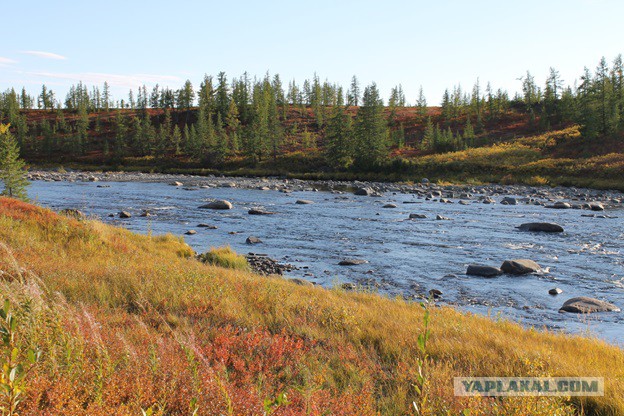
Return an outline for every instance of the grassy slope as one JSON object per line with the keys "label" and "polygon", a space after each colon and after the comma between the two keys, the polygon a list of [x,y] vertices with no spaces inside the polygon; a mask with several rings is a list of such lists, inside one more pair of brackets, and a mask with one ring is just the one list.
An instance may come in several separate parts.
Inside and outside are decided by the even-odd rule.
{"label": "grassy slope", "polygon": [[[189,415],[192,398],[198,399],[199,414],[262,414],[263,400],[287,393],[289,404],[275,411],[278,415],[316,414],[410,414],[416,396],[412,387],[417,375],[417,335],[423,331],[421,306],[368,294],[299,286],[285,280],[205,265],[193,260],[190,248],[175,236],[151,237],[141,236],[94,221],[79,222],[15,200],[0,197],[0,291],[16,305],[20,326],[20,343],[41,346],[44,359],[30,375],[22,414],[72,415],[135,415],[150,407],[159,415]],[[473,415],[573,414],[581,409],[594,414],[624,414],[624,351],[600,341],[525,329],[513,323],[464,314],[445,307],[432,309],[430,359],[425,370],[429,376],[427,414],[455,414],[468,407]],[[571,401],[561,398],[459,399],[452,394],[452,376],[605,376],[606,397]]]}

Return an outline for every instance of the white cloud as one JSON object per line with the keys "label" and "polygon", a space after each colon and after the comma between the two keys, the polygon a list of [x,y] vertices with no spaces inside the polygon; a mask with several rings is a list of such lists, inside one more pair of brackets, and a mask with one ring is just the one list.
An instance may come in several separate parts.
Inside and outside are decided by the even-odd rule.
{"label": "white cloud", "polygon": [[21,53],[47,59],[60,60],[65,60],[68,59],[64,56],[55,53],[40,51],[35,51],[29,50],[31,51],[21,51]]}
{"label": "white cloud", "polygon": [[0,66],[5,66],[17,63],[18,62],[14,60],[9,58],[1,57],[0,58]]}
{"label": "white cloud", "polygon": [[138,88],[144,84],[151,85],[158,83],[162,85],[167,85],[171,83],[177,88],[182,81],[178,76],[147,74],[132,74],[128,75],[104,73],[62,73],[40,72],[30,72],[27,74],[48,79],[61,79],[76,82],[81,81],[89,85],[101,85],[106,81],[112,87]]}

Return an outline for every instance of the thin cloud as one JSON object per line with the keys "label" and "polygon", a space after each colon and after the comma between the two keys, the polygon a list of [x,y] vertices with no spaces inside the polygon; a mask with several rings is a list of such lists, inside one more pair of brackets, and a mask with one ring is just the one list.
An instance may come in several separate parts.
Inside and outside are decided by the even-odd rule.
{"label": "thin cloud", "polygon": [[166,86],[168,83],[179,84],[183,81],[177,76],[149,74],[132,74],[128,75],[104,73],[62,73],[40,72],[30,72],[29,75],[50,79],[50,78],[66,80],[76,82],[82,81],[87,84],[102,84],[106,81],[112,87],[117,87],[136,88],[144,84],[149,85],[158,83]]}
{"label": "thin cloud", "polygon": [[38,51],[21,51],[21,53],[47,59],[60,60],[65,60],[68,58],[62,55],[50,52]]}
{"label": "thin cloud", "polygon": [[9,58],[1,57],[0,58],[0,66],[5,66],[15,64],[17,63],[17,61]]}

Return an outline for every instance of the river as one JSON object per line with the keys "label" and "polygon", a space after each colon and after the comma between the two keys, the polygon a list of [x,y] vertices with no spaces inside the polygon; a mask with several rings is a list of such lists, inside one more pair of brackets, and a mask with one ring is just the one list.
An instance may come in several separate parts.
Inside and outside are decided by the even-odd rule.
{"label": "river", "polygon": [[[141,233],[170,233],[181,235],[191,228],[198,234],[184,236],[186,242],[200,253],[217,246],[229,245],[240,253],[264,253],[277,260],[298,267],[287,276],[302,278],[327,287],[350,282],[385,295],[417,298],[434,288],[443,292],[439,303],[468,311],[512,320],[527,326],[546,327],[552,330],[594,335],[620,346],[624,345],[624,321],[620,312],[579,315],[557,312],[564,301],[574,296],[590,296],[605,300],[624,308],[624,208],[620,205],[599,213],[606,218],[584,216],[593,212],[585,210],[556,210],[537,205],[522,204],[518,205],[486,204],[473,201],[466,205],[425,200],[417,195],[387,192],[380,197],[358,196],[348,193],[303,191],[290,193],[268,190],[217,187],[184,189],[160,182],[57,182],[35,180],[29,188],[29,196],[39,204],[55,209],[76,208],[103,221]],[[464,274],[469,263],[499,266],[505,259],[531,258],[543,267],[543,273],[521,276],[505,275],[489,279]],[[555,222],[565,227],[565,232],[557,234],[519,232],[513,227],[528,222]],[[216,211],[197,208],[211,199],[226,199],[234,204],[233,210]],[[345,258],[364,259],[369,263],[346,267],[337,264]],[[251,216],[247,212],[251,207],[274,211],[274,215]],[[128,210],[133,217],[123,220],[109,215]],[[263,242],[252,246],[245,243],[248,236],[257,236]],[[564,292],[557,296],[548,295],[548,289],[560,287]],[[428,218],[408,220],[410,213],[424,214]],[[197,228],[199,222],[214,225],[217,229]],[[299,199],[312,200],[314,204],[302,205],[294,203]],[[153,216],[139,217],[142,210],[149,210]],[[397,204],[396,208],[381,208],[388,203]],[[438,214],[450,220],[435,220]]]}

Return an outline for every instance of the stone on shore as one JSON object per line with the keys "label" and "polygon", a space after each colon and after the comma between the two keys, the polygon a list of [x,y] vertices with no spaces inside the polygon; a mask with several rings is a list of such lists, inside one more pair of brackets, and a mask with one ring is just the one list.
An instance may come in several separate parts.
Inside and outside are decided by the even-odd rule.
{"label": "stone on shore", "polygon": [[303,279],[295,278],[290,278],[292,279],[287,279],[291,282],[298,285],[303,286],[307,286],[311,287],[315,286],[314,283],[311,282]]}
{"label": "stone on shore", "polygon": [[86,215],[81,211],[77,209],[67,208],[69,209],[64,209],[60,211],[59,210],[59,214],[76,219],[77,220],[86,220]]}

